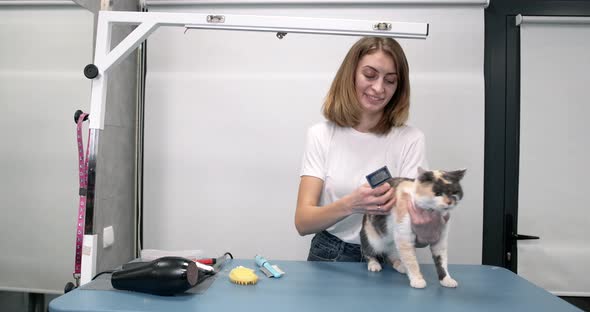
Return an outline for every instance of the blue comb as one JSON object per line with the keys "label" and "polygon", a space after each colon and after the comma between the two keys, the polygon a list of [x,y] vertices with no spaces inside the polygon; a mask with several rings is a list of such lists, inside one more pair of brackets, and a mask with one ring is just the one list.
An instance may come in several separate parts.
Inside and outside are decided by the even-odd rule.
{"label": "blue comb", "polygon": [[273,266],[263,257],[259,255],[255,255],[255,261],[258,266],[265,269],[273,276],[271,277],[279,278],[285,273],[281,271]]}

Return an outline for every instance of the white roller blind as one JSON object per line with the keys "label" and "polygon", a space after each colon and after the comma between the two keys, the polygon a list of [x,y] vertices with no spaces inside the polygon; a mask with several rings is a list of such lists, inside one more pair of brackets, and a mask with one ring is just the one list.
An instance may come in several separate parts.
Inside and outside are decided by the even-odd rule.
{"label": "white roller blind", "polygon": [[93,18],[92,14],[71,4],[70,6],[46,6],[38,7],[0,6],[0,208],[0,289],[47,293],[62,293],[65,283],[72,280],[75,235],[78,200],[78,169],[75,125],[72,117],[76,109],[89,110],[90,83],[82,74],[83,67],[91,61],[92,52]]}
{"label": "white roller blind", "polygon": [[[289,34],[281,41],[272,33],[188,30],[162,27],[148,39],[148,71],[146,92],[144,176],[144,248],[169,249],[200,249],[212,255],[228,251],[241,258],[253,258],[257,252],[271,259],[306,259],[311,236],[300,238],[293,225],[302,153],[307,127],[323,119],[320,107],[341,61],[357,37]],[[400,39],[410,62],[412,93],[411,123],[426,132],[429,164],[440,169],[469,168],[465,181],[465,199],[452,218],[450,257],[451,263],[481,263],[483,196],[484,96],[483,54],[484,42],[484,3],[432,5],[417,2],[389,3],[365,5],[363,1],[317,5],[307,1],[277,5],[266,1],[260,5],[214,4],[206,6],[150,7],[150,11],[162,11],[383,20],[430,23],[430,32],[427,40]]]}
{"label": "white roller blind", "polygon": [[590,184],[587,164],[590,154],[588,140],[589,128],[587,118],[590,114],[590,101],[588,97],[590,62],[590,18],[572,17],[525,17],[520,26],[521,104],[520,119],[520,157],[518,223],[519,233],[540,236],[540,240],[518,241],[518,272],[525,278],[557,295],[576,296],[590,296],[590,281],[587,268],[590,261],[590,246],[587,241],[590,235],[587,195]]}

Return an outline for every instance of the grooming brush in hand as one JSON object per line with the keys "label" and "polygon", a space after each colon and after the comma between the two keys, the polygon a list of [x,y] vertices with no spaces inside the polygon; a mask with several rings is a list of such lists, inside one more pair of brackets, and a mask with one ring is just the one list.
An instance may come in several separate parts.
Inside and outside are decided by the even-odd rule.
{"label": "grooming brush in hand", "polygon": [[384,183],[391,178],[391,175],[386,165],[383,167],[370,174],[366,176],[367,180],[371,187],[371,188],[375,188],[379,186]]}

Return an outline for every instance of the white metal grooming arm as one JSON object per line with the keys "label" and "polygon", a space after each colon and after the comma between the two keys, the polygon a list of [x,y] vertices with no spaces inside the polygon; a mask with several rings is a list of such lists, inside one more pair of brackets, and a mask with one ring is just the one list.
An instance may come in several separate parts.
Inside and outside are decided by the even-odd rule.
{"label": "white metal grooming arm", "polygon": [[[89,167],[95,166],[96,156],[96,142],[100,130],[104,130],[105,107],[108,72],[110,68],[117,64],[134,50],[153,32],[160,26],[178,26],[187,28],[273,32],[277,32],[277,37],[281,38],[288,33],[300,33],[363,36],[376,36],[425,39],[428,35],[428,23],[416,23],[358,20],[310,18],[275,16],[223,15],[215,14],[181,13],[141,12],[127,12],[99,11],[97,26],[94,64],[87,65],[84,69],[85,76],[92,80],[91,100],[89,129],[91,134],[90,159]],[[82,256],[82,268],[81,285],[89,282],[96,272],[97,244],[97,234],[84,234],[84,248],[89,251]],[[115,47],[111,51],[111,31],[114,24],[138,25],[135,29]]]}
{"label": "white metal grooming arm", "polygon": [[[106,83],[109,69],[117,64],[134,50],[154,31],[160,26],[178,26],[187,28],[250,31],[275,32],[280,39],[285,33],[300,33],[342,35],[363,36],[377,36],[425,39],[428,35],[428,23],[397,22],[341,19],[312,18],[277,16],[230,15],[191,13],[132,12],[100,11],[97,26],[94,64],[87,65],[84,72],[86,76],[92,80],[90,120],[89,128],[94,129],[104,129],[105,104],[106,96]],[[111,51],[111,30],[114,23],[139,25]]]}

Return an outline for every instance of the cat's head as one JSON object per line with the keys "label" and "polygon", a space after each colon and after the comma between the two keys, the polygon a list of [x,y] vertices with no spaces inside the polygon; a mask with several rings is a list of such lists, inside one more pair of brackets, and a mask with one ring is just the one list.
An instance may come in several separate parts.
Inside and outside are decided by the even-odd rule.
{"label": "cat's head", "polygon": [[459,181],[465,176],[466,169],[451,171],[436,170],[430,171],[425,170],[420,167],[418,169],[418,175],[416,179],[416,196],[415,200],[417,205],[421,208],[426,209],[432,209],[444,212],[448,211],[456,206],[463,197],[463,191]]}

